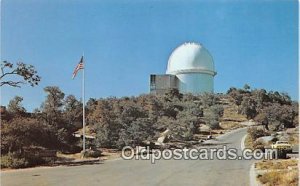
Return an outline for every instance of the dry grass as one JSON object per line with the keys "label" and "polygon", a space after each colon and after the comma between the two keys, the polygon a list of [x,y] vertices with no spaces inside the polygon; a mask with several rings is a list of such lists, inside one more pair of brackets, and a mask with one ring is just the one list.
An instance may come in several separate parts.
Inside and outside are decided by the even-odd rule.
{"label": "dry grass", "polygon": [[298,164],[298,160],[292,159],[294,160],[265,160],[261,162],[256,163],[256,168],[260,169],[261,170],[278,169],[288,169],[288,167],[293,166],[297,166]]}
{"label": "dry grass", "polygon": [[298,133],[296,134],[288,134],[290,135],[289,138],[289,143],[293,145],[298,145],[299,143],[299,134]]}
{"label": "dry grass", "polygon": [[[299,171],[297,167],[298,163],[298,160],[292,159],[294,160],[268,160],[256,163],[256,168],[259,170],[263,170],[268,172],[258,176],[258,180],[263,184],[269,186],[277,185],[284,186],[294,186],[298,185],[299,178],[298,177]],[[294,167],[294,169],[289,170],[288,167]]]}
{"label": "dry grass", "polygon": [[244,115],[238,114],[238,107],[235,105],[231,104],[229,106],[225,107],[224,108],[224,113],[222,118],[223,122],[228,120],[232,121],[239,122],[247,121],[246,117]]}
{"label": "dry grass", "polygon": [[216,130],[217,133],[221,132],[219,131],[226,132],[227,130],[231,130],[236,129],[242,127],[243,127],[240,123],[248,120],[242,115],[237,113],[237,106],[231,104],[225,107],[224,108],[224,113],[222,118],[220,118],[220,127],[223,129]]}
{"label": "dry grass", "polygon": [[224,113],[222,119],[221,117],[221,122],[220,127],[221,125],[222,129],[227,130],[236,129],[242,127],[242,124],[241,126],[240,122],[247,121],[246,117],[244,115],[238,114],[237,110],[237,106],[232,104],[228,105],[229,106],[224,107]]}
{"label": "dry grass", "polygon": [[103,160],[111,160],[116,159],[121,157],[121,152],[116,150],[105,149],[101,149],[102,151],[102,155],[100,159]]}
{"label": "dry grass", "polygon": [[279,171],[271,171],[264,174],[258,176],[258,180],[263,184],[269,186],[297,186],[298,184],[299,179],[298,177],[299,171],[297,170],[292,170],[288,171],[283,171],[285,172]]}
{"label": "dry grass", "polygon": [[249,149],[253,149],[253,141],[250,135],[248,134],[245,139],[245,148]]}
{"label": "dry grass", "polygon": [[70,160],[81,159],[81,153],[71,154],[65,154],[58,152],[57,155],[58,158],[63,158],[67,160]]}
{"label": "dry grass", "polygon": [[239,122],[229,121],[222,121],[220,125],[224,130],[235,129],[242,127],[243,127]]}

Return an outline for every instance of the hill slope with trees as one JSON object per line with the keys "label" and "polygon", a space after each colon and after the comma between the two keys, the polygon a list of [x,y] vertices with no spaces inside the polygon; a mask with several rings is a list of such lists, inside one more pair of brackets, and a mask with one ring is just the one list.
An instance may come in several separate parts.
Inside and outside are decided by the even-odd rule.
{"label": "hill slope with trees", "polygon": [[[121,148],[126,145],[136,146],[147,140],[156,140],[160,133],[167,129],[171,129],[172,139],[180,141],[199,140],[202,128],[206,126],[214,132],[239,127],[239,122],[252,119],[263,125],[267,130],[274,131],[278,131],[287,128],[298,126],[298,103],[291,101],[290,97],[286,94],[258,89],[252,90],[246,87],[242,89],[230,88],[226,94],[205,94],[196,96],[189,94],[181,94],[176,90],[170,90],[164,95],[154,95],[150,94],[132,97],[97,99],[89,99],[86,105],[87,117],[87,124],[91,130],[91,133],[96,134],[96,139],[89,145],[94,147]],[[64,152],[72,152],[80,149],[80,141],[74,138],[73,133],[81,128],[82,116],[82,103],[72,95],[67,96],[57,87],[46,87],[44,90],[47,95],[45,100],[40,107],[32,113],[28,113],[22,105],[23,98],[17,96],[9,102],[7,109],[2,108],[1,149],[3,154],[10,153],[21,153],[27,148],[34,146],[39,146],[49,149],[55,149]]]}

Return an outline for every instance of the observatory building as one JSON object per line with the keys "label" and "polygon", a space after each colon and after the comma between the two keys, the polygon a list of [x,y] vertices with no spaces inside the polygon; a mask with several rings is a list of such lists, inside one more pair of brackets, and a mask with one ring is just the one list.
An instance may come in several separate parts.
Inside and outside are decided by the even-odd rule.
{"label": "observatory building", "polygon": [[216,73],[214,66],[214,62],[212,57],[206,48],[199,44],[195,43],[184,43],[175,49],[172,53],[169,58],[166,73],[167,74],[159,75],[154,74],[150,75],[150,93],[161,94],[165,93],[169,89],[178,89],[180,93],[185,93],[200,94],[206,92],[213,93],[214,87],[214,77]]}

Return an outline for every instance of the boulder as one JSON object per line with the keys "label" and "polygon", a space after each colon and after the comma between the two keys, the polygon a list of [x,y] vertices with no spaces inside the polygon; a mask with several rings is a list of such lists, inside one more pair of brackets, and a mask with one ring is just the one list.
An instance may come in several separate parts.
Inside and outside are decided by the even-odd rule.
{"label": "boulder", "polygon": [[264,144],[267,144],[272,142],[272,140],[276,137],[272,136],[264,136],[259,138],[255,141],[260,142]]}
{"label": "boulder", "polygon": [[165,131],[160,134],[160,136],[157,141],[159,143],[165,143],[168,137],[171,132],[170,129],[166,129]]}

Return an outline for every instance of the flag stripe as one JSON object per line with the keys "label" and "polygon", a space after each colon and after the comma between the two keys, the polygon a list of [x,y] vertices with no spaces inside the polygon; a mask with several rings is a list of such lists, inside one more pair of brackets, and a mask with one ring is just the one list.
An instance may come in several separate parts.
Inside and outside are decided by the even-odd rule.
{"label": "flag stripe", "polygon": [[74,70],[72,79],[74,79],[76,76],[79,70],[84,69],[83,56],[82,56],[80,61],[76,67],[75,66],[75,70]]}

